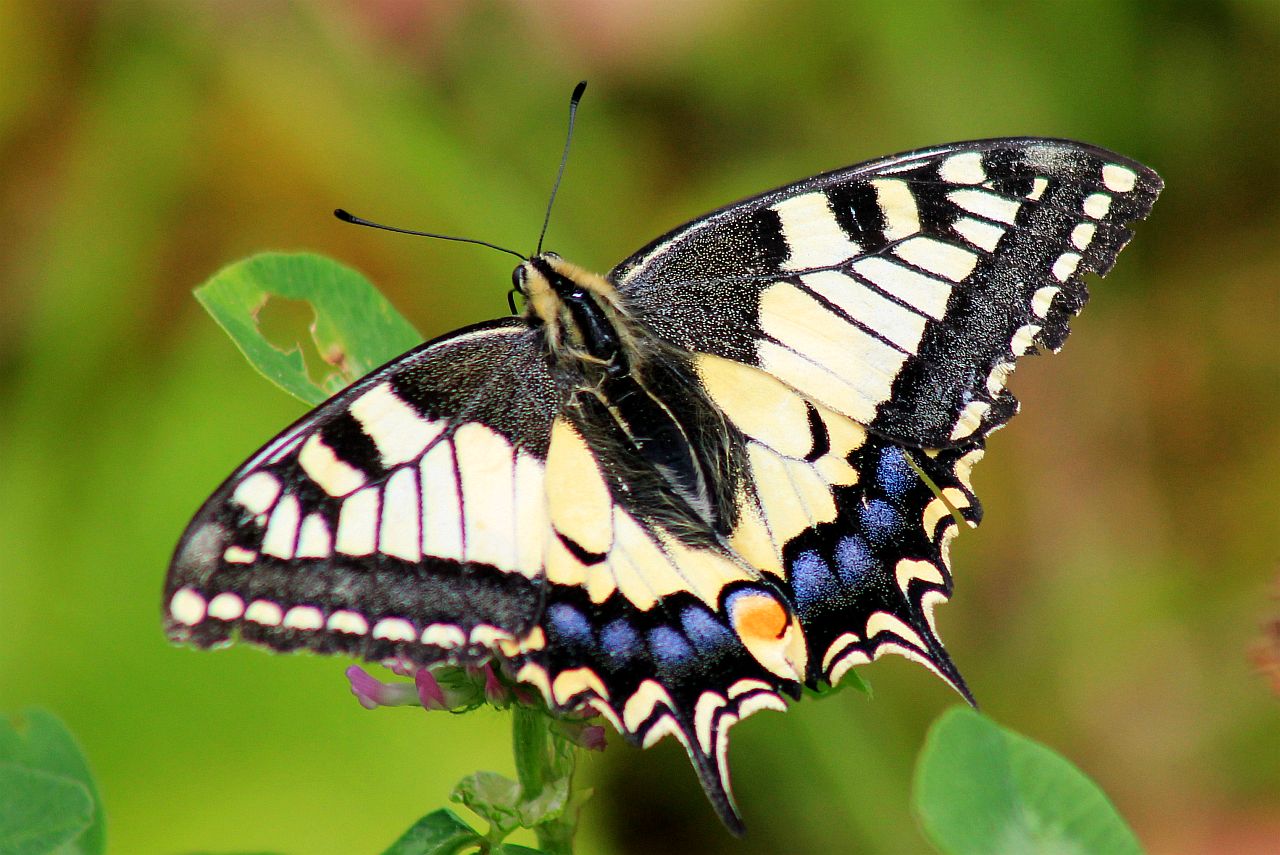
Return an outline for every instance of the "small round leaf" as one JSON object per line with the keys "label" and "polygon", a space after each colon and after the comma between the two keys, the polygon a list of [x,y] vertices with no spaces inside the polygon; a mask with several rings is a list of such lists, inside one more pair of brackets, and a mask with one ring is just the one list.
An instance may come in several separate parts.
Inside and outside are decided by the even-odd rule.
{"label": "small round leaf", "polygon": [[997,852],[1006,855],[1089,855],[1141,855],[1141,844],[1099,787],[1061,755],[1027,738],[998,725],[971,709],[958,707],[945,712],[932,726],[915,769],[914,806],[928,837],[946,855],[986,855]]}

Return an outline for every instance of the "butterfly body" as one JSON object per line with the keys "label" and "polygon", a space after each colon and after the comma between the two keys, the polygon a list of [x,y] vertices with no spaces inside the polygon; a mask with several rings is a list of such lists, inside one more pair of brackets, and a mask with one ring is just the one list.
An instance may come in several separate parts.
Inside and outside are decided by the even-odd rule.
{"label": "butterfly body", "polygon": [[661,237],[602,277],[545,252],[520,264],[513,280],[528,302],[524,316],[479,324],[427,343],[354,384],[291,427],[233,474],[198,513],[178,546],[166,588],[166,625],[172,638],[205,646],[239,637],[276,649],[305,648],[420,664],[497,659],[559,711],[592,707],[638,745],[672,735],[684,744],[713,803],[730,828],[741,828],[727,785],[727,731],[733,723],[761,709],[783,709],[803,685],[837,684],[849,669],[891,651],[922,662],[968,698],[968,691],[938,638],[932,608],[953,592],[947,546],[961,525],[976,525],[982,515],[968,477],[988,435],[1017,411],[1004,383],[1019,355],[1058,348],[1085,299],[1084,272],[1105,273],[1162,186],[1154,172],[1110,152],[1067,141],[1022,138],[961,143],[901,155],[821,175],[724,208]]}
{"label": "butterfly body", "polygon": [[[635,501],[657,503],[650,513],[672,515],[668,526],[724,533],[733,527],[731,498],[738,468],[731,460],[740,443],[732,442],[732,429],[707,397],[692,373],[689,355],[667,344],[630,314],[614,286],[608,280],[567,263],[554,253],[533,258],[515,270],[514,281],[530,300],[526,321],[541,332],[566,402],[560,408],[571,413],[577,429],[592,434],[595,448],[612,444],[617,452],[606,456],[622,465],[632,462],[640,469],[615,478],[614,490],[625,490]],[[638,489],[648,480],[650,489]]]}

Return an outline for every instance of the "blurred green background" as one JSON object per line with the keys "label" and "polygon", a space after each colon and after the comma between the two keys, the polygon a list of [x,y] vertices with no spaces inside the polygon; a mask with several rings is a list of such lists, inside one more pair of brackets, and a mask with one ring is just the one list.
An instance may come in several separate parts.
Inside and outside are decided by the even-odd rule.
{"label": "blurred green background", "polygon": [[[504,312],[511,260],[495,252],[347,227],[329,216],[336,205],[394,224],[465,234],[530,251],[560,151],[566,98],[577,79],[591,80],[547,246],[600,271],[668,228],[738,197],[873,156],[957,139],[1026,133],[1074,137],[1113,148],[1158,168],[1169,188],[1081,319],[1063,356],[1024,363],[1013,383],[1025,413],[993,438],[976,478],[988,521],[956,544],[957,598],[939,612],[942,631],[987,714],[1069,756],[1106,789],[1154,853],[1275,852],[1280,838],[1280,706],[1254,663],[1264,623],[1279,617],[1276,483],[1280,482],[1280,8],[1274,3],[1021,3],[441,2],[3,2],[0,24],[0,710],[43,704],[70,723],[101,780],[114,853],[252,850],[343,854],[379,851],[472,769],[511,770],[506,717],[362,710],[348,694],[340,661],[236,649],[208,655],[169,647],[159,629],[159,590],[172,546],[190,515],[226,473],[303,409],[255,375],[189,294],[218,267],[262,249],[317,250],[364,270],[427,336]],[[618,743],[584,763],[583,779],[597,790],[585,813],[581,852],[914,852],[926,848],[909,815],[910,768],[928,722],[956,698],[923,669],[892,657],[865,669],[875,699],[849,691],[735,729],[734,776],[751,835],[736,843],[719,828],[676,745],[639,753]]]}

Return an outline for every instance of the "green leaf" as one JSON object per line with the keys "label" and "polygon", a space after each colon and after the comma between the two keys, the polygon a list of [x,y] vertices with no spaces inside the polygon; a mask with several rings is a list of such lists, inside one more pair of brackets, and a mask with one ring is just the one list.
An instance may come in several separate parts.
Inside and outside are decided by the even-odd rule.
{"label": "green leaf", "polygon": [[535,849],[517,844],[504,843],[492,849],[492,855],[544,855],[543,850]]}
{"label": "green leaf", "polygon": [[914,794],[915,809],[929,838],[946,855],[1026,854],[1084,855],[1088,853],[1119,855],[1142,852],[1140,843],[1098,786],[1062,756],[1027,738],[1002,727],[968,708],[956,707],[943,714],[932,727],[916,766]]}
{"label": "green leaf", "polygon": [[804,687],[804,693],[818,699],[832,696],[847,688],[851,688],[869,697],[873,697],[873,690],[868,681],[859,674],[857,668],[849,668],[836,685],[824,685],[817,688]]}
{"label": "green leaf", "polygon": [[[422,342],[422,337],[360,273],[315,254],[263,253],[230,265],[195,290],[197,298],[256,369],[280,388],[309,404],[317,404],[369,372]],[[284,341],[276,344],[263,329],[263,313],[279,303],[307,312],[308,331],[284,331]],[[302,301],[308,305],[301,308],[286,301]]]}
{"label": "green leaf", "polygon": [[94,817],[94,801],[83,784],[70,778],[9,763],[0,763],[0,853],[7,855],[46,855],[74,841],[88,829]]}
{"label": "green leaf", "polygon": [[490,837],[501,838],[523,824],[522,793],[520,784],[495,772],[479,771],[465,777],[458,783],[450,796],[451,800],[463,805],[488,822],[491,827]]}
{"label": "green leaf", "polygon": [[423,816],[382,855],[455,855],[473,848],[479,848],[485,839],[449,809],[441,809]]}
{"label": "green leaf", "polygon": [[548,855],[570,855],[580,806],[589,794],[584,792],[573,793],[571,785],[578,752],[559,724],[542,710],[517,704],[512,707],[513,745],[519,781],[521,801],[517,806],[521,825],[535,830],[540,848]]}
{"label": "green leaf", "polygon": [[852,688],[870,697],[873,695],[873,690],[868,681],[860,675],[856,668],[849,668],[841,679],[836,688],[843,688],[847,687]]}
{"label": "green leaf", "polygon": [[[0,778],[0,853],[46,852],[65,845],[62,855],[99,855],[105,850],[105,818],[97,788],[84,756],[70,733],[55,716],[45,710],[34,709],[0,720],[0,761],[5,772]],[[35,840],[47,841],[53,838],[60,841],[44,849],[32,848]]]}
{"label": "green leaf", "polygon": [[560,819],[564,814],[570,800],[571,788],[571,777],[563,776],[548,781],[539,794],[532,798],[527,797],[520,807],[521,826],[530,828]]}

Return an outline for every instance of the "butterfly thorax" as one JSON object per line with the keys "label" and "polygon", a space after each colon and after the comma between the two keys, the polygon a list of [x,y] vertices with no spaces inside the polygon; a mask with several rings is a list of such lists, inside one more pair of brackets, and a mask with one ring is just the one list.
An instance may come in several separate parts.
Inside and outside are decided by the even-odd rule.
{"label": "butterfly thorax", "polygon": [[[513,279],[528,301],[527,319],[543,330],[551,362],[569,394],[565,410],[590,442],[598,446],[613,444],[626,446],[631,453],[610,458],[641,460],[663,480],[652,490],[631,490],[627,501],[682,530],[688,526],[723,533],[732,526],[732,498],[733,444],[725,441],[724,420],[693,378],[687,354],[663,341],[627,311],[622,297],[610,281],[549,253],[534,257],[517,269]],[[617,481],[632,486],[644,483],[643,472],[626,472]]]}
{"label": "butterfly thorax", "polygon": [[571,366],[576,363],[593,364],[609,369],[614,373],[624,373],[628,366],[624,364],[630,352],[636,351],[633,330],[615,287],[605,278],[565,261],[553,252],[535,256],[518,267],[513,274],[514,285],[528,300],[527,319],[544,329],[548,346],[555,362]]}

